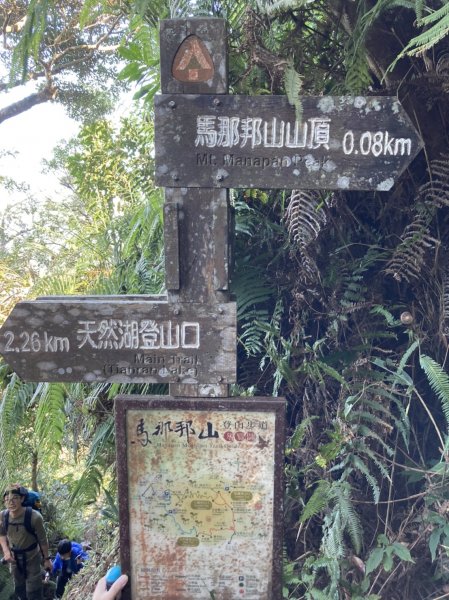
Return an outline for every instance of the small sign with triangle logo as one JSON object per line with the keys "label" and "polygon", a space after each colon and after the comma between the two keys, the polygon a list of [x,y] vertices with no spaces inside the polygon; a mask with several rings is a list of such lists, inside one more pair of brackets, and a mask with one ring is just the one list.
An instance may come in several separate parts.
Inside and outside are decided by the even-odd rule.
{"label": "small sign with triangle logo", "polygon": [[189,35],[182,43],[176,53],[173,63],[172,73],[174,78],[183,82],[204,82],[210,80],[214,74],[214,67],[212,59],[203,41],[197,35]]}

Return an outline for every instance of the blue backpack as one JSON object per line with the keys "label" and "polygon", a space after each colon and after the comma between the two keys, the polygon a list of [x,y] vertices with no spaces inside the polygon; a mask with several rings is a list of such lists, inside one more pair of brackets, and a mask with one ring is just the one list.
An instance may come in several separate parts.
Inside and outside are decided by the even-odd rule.
{"label": "blue backpack", "polygon": [[41,512],[42,507],[40,494],[37,492],[33,490],[28,490],[24,501],[23,504],[24,507],[30,507],[34,510]]}

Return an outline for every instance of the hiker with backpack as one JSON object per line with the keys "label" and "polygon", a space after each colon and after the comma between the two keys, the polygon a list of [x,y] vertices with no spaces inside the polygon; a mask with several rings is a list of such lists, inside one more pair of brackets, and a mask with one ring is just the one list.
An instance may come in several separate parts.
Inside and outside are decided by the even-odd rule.
{"label": "hiker with backpack", "polygon": [[44,526],[42,515],[30,506],[26,506],[28,490],[18,484],[13,484],[4,492],[3,497],[6,509],[0,512],[0,545],[4,555],[4,560],[9,563],[14,582],[15,597],[21,600],[43,600],[43,587],[41,562],[43,558],[45,570],[51,571],[52,563],[50,558],[48,541]]}
{"label": "hiker with backpack", "polygon": [[78,573],[84,566],[83,561],[88,560],[88,555],[79,543],[65,539],[62,539],[58,545],[58,550],[53,563],[52,575],[57,575],[56,598],[62,598],[66,584],[74,574]]}

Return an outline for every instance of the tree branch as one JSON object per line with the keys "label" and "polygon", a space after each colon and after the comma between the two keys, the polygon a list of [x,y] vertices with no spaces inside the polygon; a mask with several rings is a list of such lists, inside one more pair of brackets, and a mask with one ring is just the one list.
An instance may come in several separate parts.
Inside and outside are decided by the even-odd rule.
{"label": "tree branch", "polygon": [[36,93],[31,94],[20,101],[15,102],[0,110],[0,123],[5,121],[22,113],[39,104],[44,103],[55,98],[57,90],[53,85],[48,85],[42,90]]}

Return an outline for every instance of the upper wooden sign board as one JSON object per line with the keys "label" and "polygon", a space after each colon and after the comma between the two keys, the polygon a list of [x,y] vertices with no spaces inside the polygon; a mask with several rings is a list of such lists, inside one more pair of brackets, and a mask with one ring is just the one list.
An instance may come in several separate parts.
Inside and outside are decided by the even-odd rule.
{"label": "upper wooden sign board", "polygon": [[236,382],[236,303],[225,303],[212,306],[194,303],[168,303],[159,299],[151,302],[151,295],[141,302],[124,298],[71,299],[49,298],[17,303],[0,330],[0,353],[8,364],[26,381],[64,381],[204,384],[221,383]]}
{"label": "upper wooden sign board", "polygon": [[362,97],[344,96],[302,97],[302,122],[296,121],[295,112],[285,96],[255,96],[164,94],[155,98],[155,123],[156,183],[166,187],[319,189],[388,191],[423,146],[422,140],[398,100],[391,97]]}

